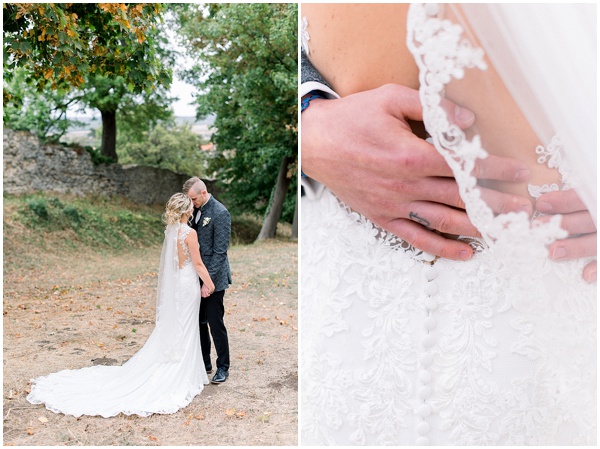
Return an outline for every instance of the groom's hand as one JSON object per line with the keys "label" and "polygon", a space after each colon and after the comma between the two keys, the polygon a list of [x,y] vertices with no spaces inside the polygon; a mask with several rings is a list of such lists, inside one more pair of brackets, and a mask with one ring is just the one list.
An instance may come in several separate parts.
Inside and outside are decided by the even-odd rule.
{"label": "groom's hand", "polygon": [[201,297],[204,298],[208,297],[212,294],[211,293],[207,285],[205,284],[203,284],[201,288]]}
{"label": "groom's hand", "polygon": [[[569,232],[569,238],[555,241],[548,247],[550,259],[559,260],[568,260],[596,256],[597,252],[597,230],[591,215],[584,203],[580,199],[575,190],[567,190],[548,193],[540,196],[536,201],[536,209],[544,214],[563,214],[561,226]],[[585,266],[582,275],[588,283],[596,282],[597,276],[597,262],[594,261]],[[537,219],[545,223],[550,219],[549,215]]]}
{"label": "groom's hand", "polygon": [[[467,243],[445,238],[431,230],[448,234],[478,236],[478,231],[471,223],[465,211],[453,173],[443,158],[431,144],[413,134],[407,120],[422,121],[422,109],[418,91],[403,86],[390,84],[376,89],[333,100],[315,99],[302,114],[302,171],[308,176],[324,184],[343,202],[381,227],[391,232],[421,250],[452,260],[468,260],[474,252]],[[475,172],[478,179],[524,182],[529,176],[529,169],[519,161],[492,155],[479,161]],[[497,192],[492,207],[496,213],[524,210],[531,214],[532,206],[529,200],[516,196]],[[457,125],[464,129],[472,125],[475,118],[472,112],[446,100],[444,105]]]}

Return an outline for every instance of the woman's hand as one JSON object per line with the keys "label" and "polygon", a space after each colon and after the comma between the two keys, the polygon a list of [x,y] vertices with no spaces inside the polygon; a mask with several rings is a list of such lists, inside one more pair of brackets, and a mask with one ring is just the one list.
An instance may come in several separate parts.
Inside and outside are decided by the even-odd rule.
{"label": "woman's hand", "polygon": [[[407,120],[422,121],[422,108],[417,90],[390,83],[379,88],[332,100],[314,99],[302,114],[302,172],[327,186],[340,200],[382,228],[391,232],[421,250],[452,260],[468,260],[474,252],[468,244],[438,235],[433,230],[448,234],[478,236],[478,231],[471,223],[465,211],[458,187],[450,168],[434,146],[414,134]],[[490,155],[475,166],[477,178],[515,182],[525,182],[531,173],[520,161]],[[532,212],[532,203],[527,199],[494,191],[494,200],[491,206],[496,212],[521,211]],[[445,100],[444,106],[457,125],[464,129],[472,125],[475,119],[472,112]]]}
{"label": "woman's hand", "polygon": [[212,294],[214,290],[214,286],[212,287],[212,291],[209,286],[205,284],[203,284],[201,288],[201,297],[204,298],[208,297]]}
{"label": "woman's hand", "polygon": [[[569,238],[555,241],[548,247],[550,259],[559,260],[570,260],[593,256],[597,256],[597,230],[590,213],[575,191],[570,190],[551,192],[540,196],[536,201],[536,209],[545,214],[563,214],[561,227],[569,232]],[[583,271],[583,277],[588,283],[596,282],[597,260],[587,264]],[[545,216],[537,219],[542,222],[547,222],[551,216]]]}

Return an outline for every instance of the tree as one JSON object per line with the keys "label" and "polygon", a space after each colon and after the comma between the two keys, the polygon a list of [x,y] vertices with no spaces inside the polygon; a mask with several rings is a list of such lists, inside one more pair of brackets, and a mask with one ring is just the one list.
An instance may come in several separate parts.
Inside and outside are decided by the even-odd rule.
{"label": "tree", "polygon": [[[121,159],[122,163],[132,163],[163,168],[190,176],[204,176],[204,166],[205,158],[200,148],[202,143],[201,137],[193,133],[189,125],[178,126],[173,123],[158,123],[139,141],[129,140],[120,147]],[[126,137],[130,135],[125,133]]]}
{"label": "tree", "polygon": [[13,129],[33,131],[39,137],[46,140],[57,141],[63,136],[70,126],[76,125],[79,123],[67,120],[67,109],[77,101],[73,94],[60,89],[53,90],[49,88],[45,88],[40,92],[37,88],[26,81],[26,74],[23,68],[17,68],[10,79],[4,79],[3,124]]}
{"label": "tree", "polygon": [[161,50],[161,40],[158,27],[163,7],[159,4],[50,3],[46,4],[4,4],[3,15],[4,58],[5,76],[11,77],[11,69],[22,66],[27,72],[27,79],[42,89],[49,85],[53,90],[60,89],[84,88],[98,93],[97,99],[104,93],[114,97],[90,105],[100,108],[103,120],[102,154],[116,160],[116,109],[125,92],[136,95],[152,91],[160,85],[170,86],[173,71],[161,61],[166,51]]}
{"label": "tree", "polygon": [[198,87],[200,94],[197,98],[199,118],[213,112],[216,116],[214,140],[222,156],[223,169],[220,175],[227,184],[228,190],[238,208],[266,214],[260,238],[275,236],[276,223],[280,218],[286,193],[290,191],[292,204],[295,200],[296,184],[295,168],[297,164],[297,4],[211,4],[207,6],[189,5],[180,6],[177,10],[185,45],[196,57],[198,64],[187,72],[187,80]]}

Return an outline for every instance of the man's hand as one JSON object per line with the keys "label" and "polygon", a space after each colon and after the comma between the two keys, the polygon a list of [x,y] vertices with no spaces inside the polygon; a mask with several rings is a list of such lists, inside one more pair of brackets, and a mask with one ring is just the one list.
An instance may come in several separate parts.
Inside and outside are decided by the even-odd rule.
{"label": "man's hand", "polygon": [[[308,176],[326,185],[340,200],[384,229],[388,230],[419,249],[448,259],[468,260],[474,252],[467,243],[445,238],[431,230],[449,234],[477,236],[478,232],[466,214],[453,173],[443,158],[431,144],[413,134],[407,120],[422,121],[422,109],[418,91],[403,86],[389,84],[376,89],[333,100],[314,100],[302,114],[302,171]],[[490,155],[476,166],[476,178],[514,182],[526,182],[530,173],[527,167],[519,161]],[[528,199],[492,191],[494,200],[489,204],[495,212],[524,211],[531,213],[533,207]],[[464,129],[472,125],[474,121],[473,113],[446,100],[444,106],[450,112],[457,125]]]}
{"label": "man's hand", "polygon": [[[556,241],[549,246],[549,257],[555,260],[570,260],[593,256],[597,255],[597,230],[591,215],[582,201],[574,190],[565,190],[543,194],[536,201],[536,209],[540,212],[547,214],[563,214],[561,227],[569,232],[569,238]],[[597,261],[593,261],[586,266],[583,271],[583,277],[588,282],[596,282]],[[545,216],[538,219],[538,221],[547,222],[551,216]]]}

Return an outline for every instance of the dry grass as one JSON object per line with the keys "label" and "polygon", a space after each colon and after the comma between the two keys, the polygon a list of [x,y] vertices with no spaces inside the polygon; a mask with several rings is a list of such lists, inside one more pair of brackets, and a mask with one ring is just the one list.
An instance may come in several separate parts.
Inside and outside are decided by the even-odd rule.
{"label": "dry grass", "polygon": [[[187,407],[172,415],[154,415],[147,418],[119,416],[108,419],[93,417],[76,418],[53,413],[43,407],[29,404],[25,398],[29,389],[29,379],[63,369],[83,367],[100,362],[121,364],[139,350],[153,329],[156,276],[160,247],[127,250],[120,253],[98,253],[89,248],[40,251],[28,242],[28,230],[5,227],[5,249],[4,284],[4,445],[297,445],[297,244],[286,239],[230,248],[230,259],[235,284],[226,293],[226,321],[230,337],[232,364],[229,380],[220,386],[210,385]],[[46,241],[46,248],[52,248],[52,241]]]}

